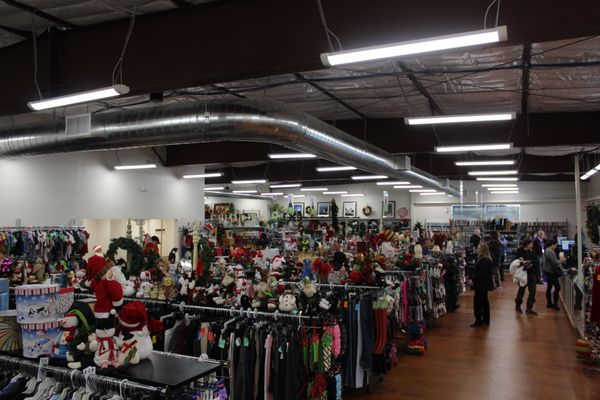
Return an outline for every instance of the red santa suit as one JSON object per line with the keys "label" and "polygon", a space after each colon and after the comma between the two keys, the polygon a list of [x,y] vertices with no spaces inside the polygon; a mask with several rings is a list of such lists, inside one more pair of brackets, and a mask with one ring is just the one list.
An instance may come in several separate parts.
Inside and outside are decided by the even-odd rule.
{"label": "red santa suit", "polygon": [[96,303],[94,307],[94,311],[95,317],[100,319],[109,318],[115,308],[120,307],[123,303],[123,289],[121,285],[118,281],[107,279],[107,272],[114,266],[111,260],[98,255],[94,255],[88,259],[88,267],[89,277],[92,279],[91,288],[96,297]]}

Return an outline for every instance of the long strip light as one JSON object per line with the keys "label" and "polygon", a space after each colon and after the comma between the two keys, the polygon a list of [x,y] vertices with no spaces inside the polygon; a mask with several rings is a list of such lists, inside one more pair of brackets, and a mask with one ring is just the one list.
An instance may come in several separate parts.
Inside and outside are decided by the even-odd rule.
{"label": "long strip light", "polygon": [[253,180],[234,180],[230,183],[235,184],[259,184],[268,182],[264,179],[257,179]]}
{"label": "long strip light", "polygon": [[351,50],[327,53],[321,53],[321,62],[326,66],[334,66],[386,59],[391,59],[409,55],[438,51],[484,44],[500,42],[507,39],[507,32],[506,25],[494,28],[460,33],[415,40],[368,47]]}
{"label": "long strip light", "polygon": [[268,193],[262,193],[259,195],[264,196],[278,196],[283,195],[283,192],[270,192]]}
{"label": "long strip light", "polygon": [[388,177],[384,175],[362,175],[358,176],[351,176],[352,180],[366,180],[383,179],[387,179]]}
{"label": "long strip light", "polygon": [[512,143],[503,143],[499,144],[472,145],[448,146],[439,146],[435,147],[435,151],[441,153],[455,152],[478,151],[504,150],[512,148]]}
{"label": "long strip light", "polygon": [[496,121],[501,121],[512,120],[516,118],[516,113],[496,113],[494,114],[479,114],[457,115],[422,117],[405,117],[404,120],[406,125],[418,125],[441,124],[462,123]]}
{"label": "long strip light", "polygon": [[304,198],[307,196],[303,194],[298,195],[292,194],[292,197],[295,198]]}
{"label": "long strip light", "polygon": [[63,96],[28,102],[28,107],[31,109],[36,111],[83,103],[90,102],[96,100],[109,98],[118,96],[129,93],[129,87],[121,84],[111,86],[89,91],[81,92]]}
{"label": "long strip light", "polygon": [[257,190],[235,190],[231,192],[237,194],[246,194],[257,193]]}
{"label": "long strip light", "polygon": [[139,164],[137,165],[122,165],[114,166],[115,171],[116,170],[130,170],[149,169],[153,169],[157,168],[157,164]]}
{"label": "long strip light", "polygon": [[412,193],[430,193],[437,192],[436,190],[432,189],[412,189],[408,191]]}
{"label": "long strip light", "polygon": [[316,158],[317,156],[313,154],[305,153],[272,153],[267,156],[271,159],[299,159]]}
{"label": "long strip light", "polygon": [[333,167],[318,167],[315,169],[319,172],[325,172],[344,171],[354,170],[358,169],[356,167],[348,166],[337,166]]}
{"label": "long strip light", "polygon": [[187,179],[207,178],[219,177],[223,176],[223,173],[221,172],[218,172],[214,173],[209,173],[197,174],[187,175],[183,175],[182,178]]}
{"label": "long strip light", "polygon": [[328,188],[316,187],[310,187],[306,188],[301,188],[300,191],[305,192],[323,192],[328,191]]}
{"label": "long strip light", "polygon": [[446,193],[440,192],[427,192],[423,193],[418,193],[422,196],[428,196],[439,195],[443,195]]}
{"label": "long strip light", "polygon": [[394,189],[420,189],[424,187],[420,185],[407,185],[405,186],[393,186]]}
{"label": "long strip light", "polygon": [[491,188],[511,188],[517,187],[517,184],[482,184],[482,187]]}
{"label": "long strip light", "polygon": [[511,191],[495,191],[489,192],[492,194],[519,194],[519,191],[515,190]]}
{"label": "long strip light", "polygon": [[363,193],[351,193],[347,194],[342,194],[341,197],[363,197],[366,195]]}
{"label": "long strip light", "polygon": [[468,175],[473,176],[484,176],[503,175],[515,175],[519,172],[516,170],[499,170],[497,171],[470,171],[469,170]]}
{"label": "long strip light", "polygon": [[207,191],[216,191],[223,190],[226,188],[222,187],[205,187],[204,190]]}
{"label": "long strip light", "polygon": [[385,181],[383,182],[377,182],[376,185],[381,186],[385,186],[402,185],[410,185],[410,182],[406,181]]}
{"label": "long strip light", "polygon": [[477,177],[476,180],[479,181],[518,181],[518,177]]}
{"label": "long strip light", "polygon": [[270,188],[274,189],[279,188],[293,188],[300,187],[303,185],[299,183],[294,183],[296,184],[284,184],[270,185]]}
{"label": "long strip light", "polygon": [[493,161],[459,161],[455,162],[456,167],[457,166],[486,166],[507,165],[513,165],[517,162],[514,160],[495,160]]}
{"label": "long strip light", "polygon": [[519,190],[518,187],[494,187],[490,188],[485,188],[489,191],[510,191]]}
{"label": "long strip light", "polygon": [[600,163],[593,168],[585,173],[586,174],[581,175],[580,179],[582,180],[586,180],[590,177],[597,173],[600,169]]}
{"label": "long strip light", "polygon": [[327,191],[322,193],[324,194],[322,195],[337,195],[346,194],[349,192],[345,191]]}

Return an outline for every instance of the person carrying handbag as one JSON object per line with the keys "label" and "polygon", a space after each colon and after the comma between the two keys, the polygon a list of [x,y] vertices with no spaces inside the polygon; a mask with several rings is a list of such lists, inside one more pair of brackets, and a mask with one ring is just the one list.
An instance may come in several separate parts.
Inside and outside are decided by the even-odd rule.
{"label": "person carrying handbag", "polygon": [[[547,282],[546,296],[547,302],[547,308],[551,308],[556,310],[560,310],[558,303],[560,288],[559,278],[563,276],[563,270],[561,265],[564,261],[559,259],[556,255],[557,242],[554,240],[550,240],[547,245],[544,255],[545,262],[543,267]],[[554,286],[554,292],[552,296],[552,289]]]}

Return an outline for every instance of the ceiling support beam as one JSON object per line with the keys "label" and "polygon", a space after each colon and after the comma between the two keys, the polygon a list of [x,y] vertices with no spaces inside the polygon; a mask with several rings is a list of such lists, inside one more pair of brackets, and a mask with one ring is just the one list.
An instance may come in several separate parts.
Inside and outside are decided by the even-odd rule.
{"label": "ceiling support beam", "polygon": [[417,90],[421,95],[427,99],[430,109],[432,115],[442,115],[444,114],[433,98],[419,80],[415,76],[413,72],[406,66],[404,62],[399,61],[395,64],[405,73],[406,73],[406,77],[411,81]]}
{"label": "ceiling support beam", "polygon": [[315,89],[328,97],[352,112],[361,118],[366,120],[366,116],[355,108],[339,98],[329,91],[325,89],[319,85],[311,81],[306,79],[303,75],[299,73],[295,73],[294,76],[299,80],[309,85]]}
{"label": "ceiling support beam", "polygon": [[521,108],[521,112],[524,116],[528,116],[528,102],[529,88],[531,56],[531,43],[526,43],[523,45],[522,60],[522,87]]}
{"label": "ceiling support beam", "polygon": [[12,0],[0,0],[4,3],[8,5],[22,10],[41,18],[53,23],[63,29],[70,29],[78,26],[63,20],[59,18],[44,12],[35,7]]}
{"label": "ceiling support beam", "polygon": [[0,30],[3,30],[14,34],[23,37],[27,39],[31,39],[32,37],[32,32],[19,29],[12,28],[4,25],[0,25]]}

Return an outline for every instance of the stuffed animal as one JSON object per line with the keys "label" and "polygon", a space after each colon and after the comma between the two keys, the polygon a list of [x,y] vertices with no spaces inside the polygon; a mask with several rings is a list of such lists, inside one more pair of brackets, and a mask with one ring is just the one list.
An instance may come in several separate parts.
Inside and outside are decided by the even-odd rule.
{"label": "stuffed animal", "polygon": [[116,313],[116,309],[120,307],[123,303],[123,289],[120,283],[113,279],[113,272],[112,270],[113,264],[111,260],[98,255],[94,255],[88,259],[88,269],[91,280],[91,290],[95,293],[96,301],[94,308],[94,312],[96,319],[107,319]]}
{"label": "stuffed animal", "polygon": [[296,298],[292,293],[288,292],[279,297],[279,311],[289,313],[295,310],[296,310]]}
{"label": "stuffed animal", "polygon": [[94,329],[95,320],[93,312],[89,304],[81,301],[75,301],[68,311],[65,315],[63,321],[63,332],[58,344],[59,347],[63,338],[67,348],[65,356],[68,363],[67,366],[72,369],[78,369],[91,363],[90,356],[90,351],[88,345],[88,338]]}
{"label": "stuffed animal", "polygon": [[319,301],[317,294],[318,292],[315,283],[308,278],[304,278],[301,284],[301,292],[299,300],[299,309],[303,311],[306,315],[317,311],[317,308]]}
{"label": "stuffed animal", "polygon": [[123,342],[118,354],[118,362],[119,366],[125,366],[138,364],[140,361],[140,356],[138,347],[138,343],[136,337],[131,334],[124,334],[123,337]]}
{"label": "stuffed animal", "polygon": [[138,287],[136,294],[137,299],[138,298],[149,298],[150,296],[150,291],[152,287],[152,283],[151,285],[150,280],[151,274],[147,271],[142,271],[139,276],[139,280]]}
{"label": "stuffed animal", "polygon": [[414,247],[413,254],[414,252],[414,258],[418,260],[421,260],[423,257],[423,250],[421,245],[420,244],[416,244]]}
{"label": "stuffed animal", "polygon": [[136,295],[138,287],[139,287],[139,278],[133,275],[131,275],[127,281],[123,289],[123,293],[125,297],[132,297]]}
{"label": "stuffed animal", "polygon": [[[152,329],[153,334],[162,329],[162,324],[158,321],[148,321],[148,316],[146,308],[142,302],[138,301],[134,301],[126,304],[120,309],[117,317],[118,323],[118,335],[123,340],[124,346],[127,343],[126,353],[132,352],[134,346],[137,354],[132,353],[128,356],[134,360],[128,363],[132,363],[137,359],[142,360],[148,358],[152,352],[153,346],[150,334]],[[124,353],[122,357],[127,357]]]}
{"label": "stuffed animal", "polygon": [[183,301],[187,301],[188,297],[188,293],[191,293],[195,287],[195,280],[191,277],[189,273],[185,273],[180,276],[178,281],[179,289],[179,294]]}
{"label": "stuffed animal", "polygon": [[122,345],[122,340],[114,335],[116,331],[114,327],[107,327],[103,329],[96,329],[95,333],[92,333],[89,338],[89,348],[94,354],[93,362],[99,367],[104,369],[106,368],[113,367],[117,368],[120,366],[118,358],[119,349]]}
{"label": "stuffed animal", "polygon": [[43,284],[47,278],[46,269],[45,265],[42,259],[38,257],[32,270],[27,279],[28,283],[33,284]]}

